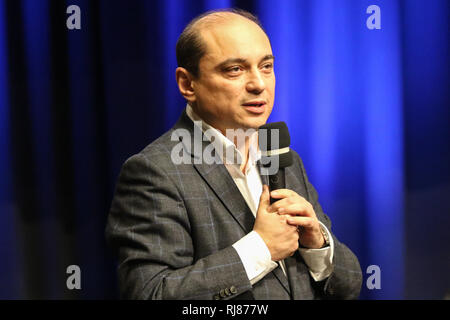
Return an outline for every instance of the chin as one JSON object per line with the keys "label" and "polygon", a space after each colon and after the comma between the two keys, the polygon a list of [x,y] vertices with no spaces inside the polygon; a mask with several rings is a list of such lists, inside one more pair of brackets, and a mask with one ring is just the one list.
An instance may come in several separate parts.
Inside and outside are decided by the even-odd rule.
{"label": "chin", "polygon": [[267,122],[267,117],[263,117],[263,118],[256,119],[252,119],[252,120],[246,122],[243,126],[244,127],[247,129],[251,128],[256,129],[263,125]]}

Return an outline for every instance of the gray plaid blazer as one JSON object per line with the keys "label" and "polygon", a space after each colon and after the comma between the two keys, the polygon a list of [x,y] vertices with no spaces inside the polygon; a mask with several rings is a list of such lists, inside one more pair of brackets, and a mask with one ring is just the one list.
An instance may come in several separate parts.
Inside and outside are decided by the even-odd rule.
{"label": "gray plaid blazer", "polygon": [[[278,267],[252,286],[241,261],[232,245],[252,230],[255,219],[236,185],[223,164],[174,164],[171,160],[172,148],[182,142],[183,149],[194,161],[193,140],[190,144],[180,138],[172,141],[172,133],[177,129],[185,129],[193,136],[193,123],[184,111],[177,123],[172,129],[125,162],[119,176],[106,227],[107,242],[117,251],[120,298],[132,299],[350,299],[359,297],[362,280],[360,265],[354,254],[334,237],[333,273],[324,281],[316,282],[311,278],[307,266],[298,252],[285,260],[288,277]],[[317,192],[308,180],[300,157],[294,152],[294,164],[286,169],[286,188],[293,190],[306,199],[312,204],[318,218],[331,232],[331,223],[318,202]],[[203,148],[210,142],[204,141]],[[263,176],[263,184],[268,182]]]}

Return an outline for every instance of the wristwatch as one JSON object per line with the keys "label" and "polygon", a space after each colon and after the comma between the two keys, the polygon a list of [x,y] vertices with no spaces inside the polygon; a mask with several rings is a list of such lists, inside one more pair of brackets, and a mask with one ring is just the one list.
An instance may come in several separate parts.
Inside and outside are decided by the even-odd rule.
{"label": "wristwatch", "polygon": [[324,246],[323,244],[322,248],[326,247],[330,245],[330,240],[327,232],[321,224],[320,223],[319,227],[322,234],[324,238]]}

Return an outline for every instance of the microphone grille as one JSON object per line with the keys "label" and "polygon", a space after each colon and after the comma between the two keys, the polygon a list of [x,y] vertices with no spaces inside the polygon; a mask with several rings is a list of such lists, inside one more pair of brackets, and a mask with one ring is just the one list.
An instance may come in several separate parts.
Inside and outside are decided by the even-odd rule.
{"label": "microphone grille", "polygon": [[290,137],[288,129],[286,123],[282,121],[278,122],[268,123],[258,128],[258,132],[259,146],[262,154],[263,162],[269,164],[274,157],[278,157],[279,167],[282,168],[292,165],[292,154],[289,148],[290,146]]}
{"label": "microphone grille", "polygon": [[[259,136],[259,146],[261,151],[267,151],[289,147],[290,145],[290,137],[288,129],[286,123],[282,121],[278,122],[268,123],[262,126],[258,129],[260,133]],[[272,137],[276,137],[277,135],[272,134],[274,130],[278,130],[278,137],[278,141],[272,141]]]}

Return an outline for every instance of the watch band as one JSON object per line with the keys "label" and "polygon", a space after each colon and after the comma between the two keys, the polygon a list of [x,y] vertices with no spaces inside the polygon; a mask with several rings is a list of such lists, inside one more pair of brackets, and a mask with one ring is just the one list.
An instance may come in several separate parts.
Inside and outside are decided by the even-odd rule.
{"label": "watch band", "polygon": [[320,230],[324,238],[324,246],[323,244],[322,248],[326,247],[330,245],[330,240],[327,232],[320,223],[319,228],[320,226]]}

